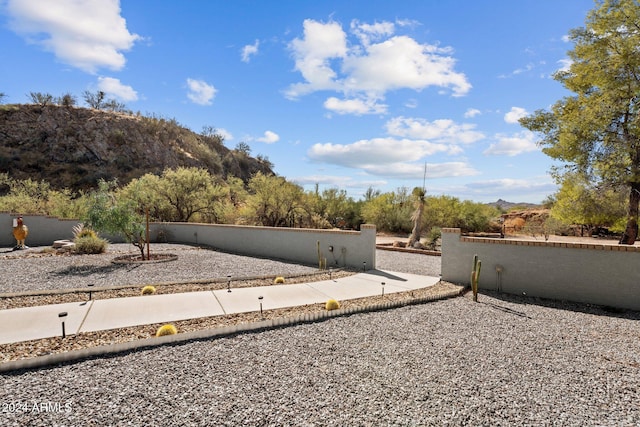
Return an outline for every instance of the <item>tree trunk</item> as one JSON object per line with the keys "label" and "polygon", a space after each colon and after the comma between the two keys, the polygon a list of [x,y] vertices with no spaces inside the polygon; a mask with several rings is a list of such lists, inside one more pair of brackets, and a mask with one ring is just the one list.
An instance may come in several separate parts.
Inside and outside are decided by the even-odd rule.
{"label": "tree trunk", "polygon": [[628,219],[625,231],[618,244],[633,245],[638,235],[638,217],[640,201],[640,183],[633,183],[632,182],[629,197]]}
{"label": "tree trunk", "polygon": [[413,222],[414,222],[412,232],[410,236],[409,241],[407,245],[409,247],[414,247],[415,243],[420,241],[422,224],[422,220],[424,205],[424,201],[420,200],[418,203],[417,209],[412,216]]}

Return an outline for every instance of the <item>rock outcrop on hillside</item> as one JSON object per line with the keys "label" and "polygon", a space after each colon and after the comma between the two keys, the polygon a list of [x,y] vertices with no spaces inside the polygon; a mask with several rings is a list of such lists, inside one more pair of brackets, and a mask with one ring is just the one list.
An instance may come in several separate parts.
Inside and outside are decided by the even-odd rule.
{"label": "rock outcrop on hillside", "polygon": [[51,105],[43,106],[30,104],[26,105],[0,105],[0,173],[4,172],[17,179],[45,180],[56,188],[69,188],[75,190],[93,188],[101,177],[107,180],[117,178],[119,183],[124,184],[147,173],[161,174],[165,168],[176,168],[180,166],[205,168],[211,173],[225,179],[229,176],[236,176],[247,182],[251,176],[260,171],[266,174],[273,174],[269,160],[253,158],[242,152],[226,148],[218,135],[203,136],[183,127],[173,120],[84,108]]}

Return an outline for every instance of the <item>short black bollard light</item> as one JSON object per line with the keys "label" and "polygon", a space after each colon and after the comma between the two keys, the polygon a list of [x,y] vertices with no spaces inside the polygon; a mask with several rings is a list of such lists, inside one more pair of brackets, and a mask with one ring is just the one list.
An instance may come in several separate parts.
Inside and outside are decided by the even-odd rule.
{"label": "short black bollard light", "polygon": [[363,261],[363,271],[366,271],[366,261]]}
{"label": "short black bollard light", "polygon": [[384,297],[384,290],[385,282],[381,282],[382,290],[382,297]]}
{"label": "short black bollard light", "polygon": [[67,315],[69,313],[65,312],[62,312],[58,314],[58,316],[61,320],[62,318],[62,338],[64,338],[66,337],[65,328],[65,324],[64,319]]}
{"label": "short black bollard light", "polygon": [[263,296],[260,296],[258,297],[260,306],[260,312],[262,318],[263,315],[263,306],[262,304]]}
{"label": "short black bollard light", "polygon": [[89,300],[92,300],[92,289],[91,289],[94,285],[93,283],[86,285],[90,288],[89,291]]}
{"label": "short black bollard light", "polygon": [[228,279],[227,292],[231,293],[230,285],[231,279],[231,275],[228,275],[227,278]]}

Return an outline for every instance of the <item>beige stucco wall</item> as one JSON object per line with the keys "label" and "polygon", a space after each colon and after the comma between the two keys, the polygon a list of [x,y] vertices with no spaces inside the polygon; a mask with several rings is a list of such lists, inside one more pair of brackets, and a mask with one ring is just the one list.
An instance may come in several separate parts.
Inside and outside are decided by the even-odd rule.
{"label": "beige stucco wall", "polygon": [[568,243],[466,237],[461,235],[460,228],[442,229],[442,279],[454,283],[469,284],[473,257],[475,253],[483,263],[478,288],[496,290],[508,293],[587,303],[640,310],[640,248],[617,245]]}
{"label": "beige stucco wall", "polygon": [[[374,225],[363,224],[360,231],[301,229],[243,226],[185,223],[150,223],[152,242],[163,240],[170,242],[205,245],[225,251],[261,257],[276,258],[311,265],[318,265],[317,242],[320,242],[320,249],[327,262],[327,267],[345,267],[362,268],[365,262],[367,269],[375,268],[375,241],[376,229]],[[29,228],[29,235],[26,242],[27,246],[51,246],[54,240],[72,238],[72,228],[80,221],[74,220],[61,220],[56,218],[37,215],[23,215],[24,221]],[[16,243],[12,234],[12,220],[18,216],[7,213],[0,213],[0,247],[13,247]],[[122,242],[120,238],[108,236],[111,242]]]}

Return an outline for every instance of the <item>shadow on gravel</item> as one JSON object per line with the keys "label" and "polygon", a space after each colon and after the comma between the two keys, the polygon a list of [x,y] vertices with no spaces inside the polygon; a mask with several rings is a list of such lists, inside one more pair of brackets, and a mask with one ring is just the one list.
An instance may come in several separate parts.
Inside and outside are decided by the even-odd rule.
{"label": "shadow on gravel", "polygon": [[139,268],[140,264],[110,264],[108,265],[94,265],[74,266],[70,266],[61,270],[55,271],[50,274],[54,276],[62,277],[66,276],[73,276],[86,277],[94,275],[106,275],[121,270],[131,271],[137,268]]}
{"label": "shadow on gravel", "polygon": [[[495,299],[511,303],[527,305],[528,304],[551,308],[601,316],[613,317],[640,321],[640,311],[636,311],[632,310],[600,305],[555,300],[537,297],[523,296],[484,290],[479,297],[480,302],[482,302],[481,295],[485,295]],[[506,308],[514,313],[519,313],[518,311]],[[487,305],[494,305],[500,307],[498,305],[486,302]],[[500,308],[505,310],[505,307]]]}
{"label": "shadow on gravel", "polygon": [[512,314],[521,317],[529,319],[531,319],[531,317],[527,315],[527,314],[513,309],[489,302],[481,301],[480,299],[479,303],[483,304],[492,308],[496,310],[501,311],[508,314]]}

